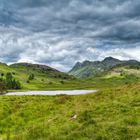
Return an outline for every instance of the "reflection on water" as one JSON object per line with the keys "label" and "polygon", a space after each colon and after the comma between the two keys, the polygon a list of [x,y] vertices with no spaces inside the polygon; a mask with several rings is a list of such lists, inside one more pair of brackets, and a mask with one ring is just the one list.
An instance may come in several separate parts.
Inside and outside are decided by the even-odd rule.
{"label": "reflection on water", "polygon": [[78,95],[83,94],[94,93],[97,91],[95,90],[59,90],[55,91],[33,91],[19,92],[13,92],[5,94],[7,95],[58,95],[62,94],[71,95]]}

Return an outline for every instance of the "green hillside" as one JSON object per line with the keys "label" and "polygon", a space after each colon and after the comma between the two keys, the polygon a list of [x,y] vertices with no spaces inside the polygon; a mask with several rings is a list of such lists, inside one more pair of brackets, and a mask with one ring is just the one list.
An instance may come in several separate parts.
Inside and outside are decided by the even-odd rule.
{"label": "green hillside", "polygon": [[99,76],[109,71],[114,68],[123,67],[127,69],[133,69],[140,70],[140,62],[133,60],[125,61],[121,61],[117,59],[110,57],[105,58],[103,61],[85,61],[82,63],[78,62],[72,69],[73,70],[70,70],[69,74],[72,75],[76,76],[78,78],[84,79],[94,76],[94,77]]}
{"label": "green hillside", "polygon": [[[6,64],[2,64],[1,62],[0,67],[0,74],[4,74],[5,77],[6,73],[11,73],[13,77],[17,80],[19,80],[21,84],[22,90],[26,90],[30,89],[34,90],[47,89],[72,89],[79,88],[77,82],[78,84],[80,80],[77,79],[72,76],[70,76],[67,74],[59,71],[50,67],[43,65],[34,64],[22,63],[15,64],[8,66]],[[29,76],[33,74],[34,76],[35,77],[31,80],[29,80]],[[84,83],[83,86],[84,88]]]}

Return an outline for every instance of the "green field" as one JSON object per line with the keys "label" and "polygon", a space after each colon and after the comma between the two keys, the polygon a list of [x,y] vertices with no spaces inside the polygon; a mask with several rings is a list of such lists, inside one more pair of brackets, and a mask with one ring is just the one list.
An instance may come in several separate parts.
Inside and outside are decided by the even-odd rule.
{"label": "green field", "polygon": [[140,83],[138,82],[134,84],[129,84],[122,87],[105,89],[93,94],[77,96],[68,96],[64,95],[56,96],[18,96],[0,96],[0,138],[14,140],[78,140],[116,140],[136,140],[140,138],[140,94]]}

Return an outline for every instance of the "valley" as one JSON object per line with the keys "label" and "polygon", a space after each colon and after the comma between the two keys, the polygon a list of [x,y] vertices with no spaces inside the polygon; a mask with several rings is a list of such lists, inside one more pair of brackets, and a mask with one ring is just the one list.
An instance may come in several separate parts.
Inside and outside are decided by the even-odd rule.
{"label": "valley", "polygon": [[104,85],[108,87],[110,83],[115,85],[114,87],[118,85],[129,84],[134,82],[132,81],[139,81],[140,75],[140,62],[136,61],[121,61],[114,58],[109,57],[107,58],[101,62],[90,62],[86,61],[79,65],[82,65],[77,67],[77,63],[69,73],[67,73],[61,72],[55,69],[45,65],[22,63],[13,64],[9,66],[5,64],[1,63],[0,65],[0,69],[1,79],[5,79],[7,73],[10,73],[14,80],[20,82],[20,88],[18,89],[14,88],[8,89],[6,90],[10,91],[19,90],[17,91],[29,90],[62,90],[83,89],[97,89],[104,88]]}
{"label": "valley", "polygon": [[[0,96],[0,138],[3,140],[35,140],[33,139],[42,140],[64,140],[68,139],[70,140],[75,139],[79,140],[83,139],[88,140],[90,139],[95,140],[101,139],[106,140],[125,140],[123,139],[132,140],[140,139],[140,117],[140,68],[139,70],[140,63],[135,61],[120,64],[120,60],[116,60],[111,58],[107,58],[106,67],[104,71],[100,70],[95,75],[94,70],[97,66],[93,68],[94,64],[89,66],[89,69],[85,69],[89,65],[76,67],[74,74],[70,73],[64,73],[50,67],[43,65],[24,63],[13,64],[9,66],[5,64],[0,64],[0,73],[3,80],[6,78],[7,73],[11,73],[13,78],[21,84],[21,89],[7,89],[9,96],[4,95]],[[80,95],[71,94],[73,90],[77,91],[81,91]],[[42,91],[46,92],[50,95],[45,97],[44,94],[40,94]],[[34,95],[23,94],[29,92]],[[87,91],[91,91],[87,94],[82,94]],[[20,94],[23,96],[16,96],[16,93]],[[89,70],[91,75],[86,75]],[[57,96],[61,91],[66,91],[58,95]],[[71,95],[66,95],[68,93]],[[97,90],[97,92],[93,91]]]}

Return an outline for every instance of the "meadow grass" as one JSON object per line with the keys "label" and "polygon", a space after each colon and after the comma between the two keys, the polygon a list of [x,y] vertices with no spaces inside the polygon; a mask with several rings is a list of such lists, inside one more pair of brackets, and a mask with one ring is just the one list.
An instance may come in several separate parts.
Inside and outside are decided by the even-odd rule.
{"label": "meadow grass", "polygon": [[98,93],[76,96],[69,96],[65,95],[53,96],[0,96],[0,138],[12,140],[136,140],[140,138],[140,88],[140,82],[133,84],[128,84],[121,87],[115,88],[109,88],[101,89]]}

